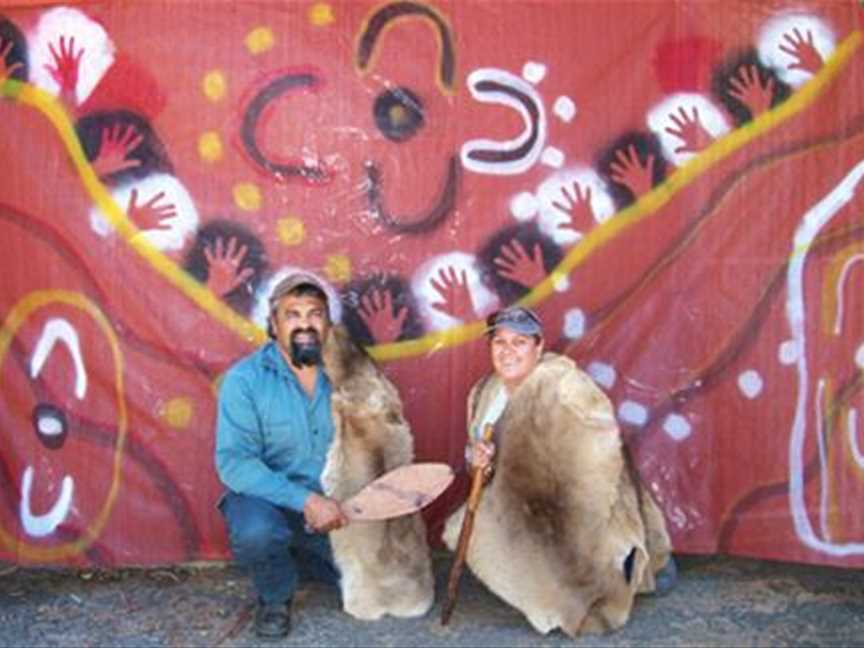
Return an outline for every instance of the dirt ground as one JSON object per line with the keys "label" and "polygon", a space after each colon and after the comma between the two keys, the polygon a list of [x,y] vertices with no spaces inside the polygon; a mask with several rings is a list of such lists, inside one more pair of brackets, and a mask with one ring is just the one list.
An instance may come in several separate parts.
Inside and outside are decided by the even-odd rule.
{"label": "dirt ground", "polygon": [[252,632],[252,595],[248,579],[232,565],[185,566],[160,569],[79,570],[27,569],[0,565],[0,646],[493,646],[864,646],[864,571],[715,557],[678,556],[679,581],[666,597],[640,596],[627,626],[610,635],[571,639],[558,632],[544,636],[536,633],[519,613],[505,605],[467,573],[462,580],[457,607],[448,626],[439,625],[440,599],[445,589],[450,556],[442,553],[434,555],[438,602],[426,616],[418,619],[387,619],[376,622],[359,622],[341,611],[337,589],[316,583],[303,584],[295,602],[292,633],[284,641],[259,641]]}

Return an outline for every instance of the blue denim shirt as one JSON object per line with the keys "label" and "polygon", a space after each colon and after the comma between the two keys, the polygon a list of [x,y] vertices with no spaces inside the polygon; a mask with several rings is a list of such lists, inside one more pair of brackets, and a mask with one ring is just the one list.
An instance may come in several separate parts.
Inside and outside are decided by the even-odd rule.
{"label": "blue denim shirt", "polygon": [[232,491],[261,498],[279,506],[301,511],[311,492],[322,493],[320,478],[334,433],[331,406],[331,385],[323,370],[319,370],[313,398],[309,398],[281,353],[276,343],[271,341],[260,349],[236,363],[226,373],[219,393],[215,458],[218,475],[225,486]]}

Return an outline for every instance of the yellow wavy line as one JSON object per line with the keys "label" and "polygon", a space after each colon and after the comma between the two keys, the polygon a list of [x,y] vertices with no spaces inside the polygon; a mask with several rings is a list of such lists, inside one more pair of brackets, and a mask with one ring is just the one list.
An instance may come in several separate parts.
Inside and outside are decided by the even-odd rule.
{"label": "yellow wavy line", "polygon": [[[551,295],[555,285],[592,254],[622,233],[659,209],[684,188],[703,174],[711,167],[762,134],[766,133],[811,105],[840,73],[861,44],[862,34],[856,31],[844,40],[815,76],[783,103],[718,140],[673,173],[666,181],[590,232],[578,242],[551,273],[518,302],[528,306],[536,305]],[[479,321],[418,339],[377,346],[373,350],[376,358],[384,360],[394,359],[402,356],[433,352],[443,347],[470,340],[483,334],[484,324]]]}
{"label": "yellow wavy line", "polygon": [[[811,105],[840,73],[860,46],[863,35],[856,30],[842,42],[816,75],[784,102],[716,141],[700,154],[675,171],[669,178],[603,224],[595,228],[576,244],[553,271],[518,302],[530,306],[538,304],[552,294],[554,286],[591,255],[616,237],[658,210],[683,189],[714,165],[756,138],[776,127]],[[0,93],[39,110],[48,117],[59,133],[81,177],[86,190],[121,236],[160,273],[215,319],[250,342],[259,344],[266,340],[266,334],[252,322],[238,314],[141,237],[135,237],[138,231],[101,183],[86,159],[67,115],[61,104],[51,95],[30,85],[10,80],[0,86]],[[483,321],[475,321],[443,331],[436,332],[417,339],[378,345],[369,350],[376,359],[385,361],[413,355],[427,354],[477,338],[483,334]]]}
{"label": "yellow wavy line", "polygon": [[38,110],[48,118],[58,133],[68,152],[81,179],[85,190],[123,240],[137,253],[150,263],[157,271],[194,302],[221,323],[248,341],[260,344],[267,339],[265,332],[251,321],[239,315],[168,257],[141,236],[135,236],[141,232],[127,217],[125,212],[116,202],[101,181],[88,161],[69,117],[63,105],[48,93],[32,85],[18,82],[8,82],[0,88],[3,94]]}

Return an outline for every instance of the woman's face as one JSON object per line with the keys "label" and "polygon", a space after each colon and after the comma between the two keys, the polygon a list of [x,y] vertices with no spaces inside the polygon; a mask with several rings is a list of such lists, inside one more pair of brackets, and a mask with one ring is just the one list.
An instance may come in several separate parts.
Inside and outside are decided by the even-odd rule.
{"label": "woman's face", "polygon": [[542,353],[543,347],[542,341],[537,341],[534,336],[517,333],[505,327],[498,327],[493,333],[490,343],[491,357],[494,370],[504,384],[508,391],[512,392],[531,372],[537,364]]}

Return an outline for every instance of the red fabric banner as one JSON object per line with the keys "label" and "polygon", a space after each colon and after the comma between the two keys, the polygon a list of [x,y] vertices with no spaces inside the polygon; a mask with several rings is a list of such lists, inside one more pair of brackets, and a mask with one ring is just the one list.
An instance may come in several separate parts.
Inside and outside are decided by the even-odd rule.
{"label": "red fabric banner", "polygon": [[[665,511],[676,550],[864,567],[864,377],[864,131],[860,3],[851,0],[680,2],[231,2],[15,3],[0,10],[0,439],[0,559],[27,564],[152,564],[227,557],[225,531],[215,503],[221,490],[213,465],[216,390],[225,368],[265,340],[266,294],[291,267],[318,273],[339,297],[336,315],[374,354],[402,394],[420,460],[462,464],[466,390],[490,368],[481,323],[489,311],[520,300],[543,316],[549,348],[573,357],[608,392],[641,474]],[[444,498],[426,512],[433,539],[453,498]]]}

